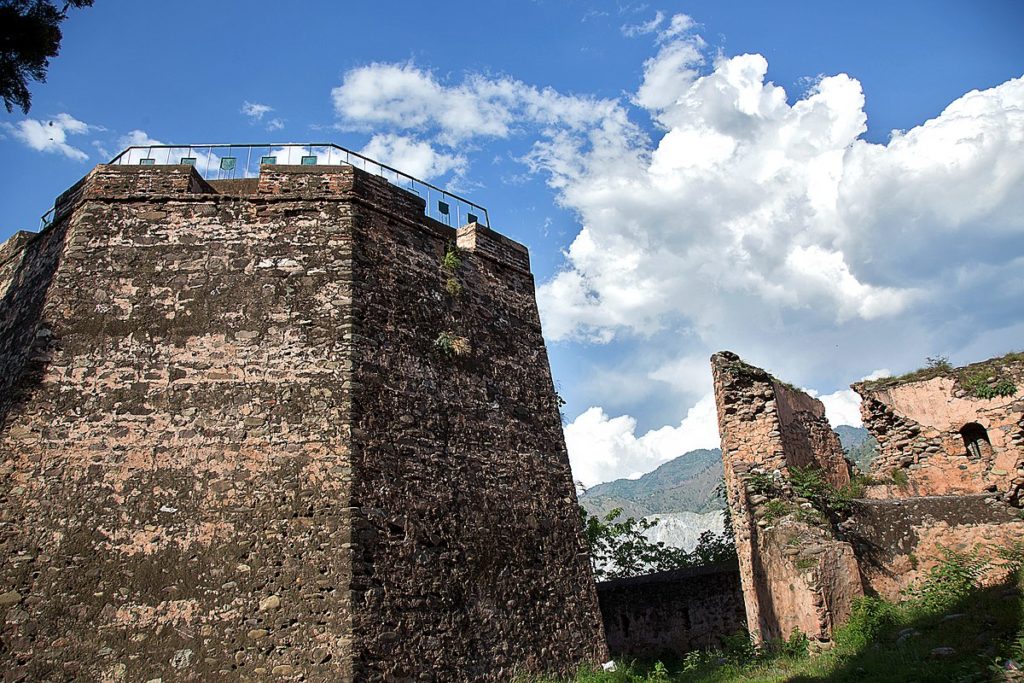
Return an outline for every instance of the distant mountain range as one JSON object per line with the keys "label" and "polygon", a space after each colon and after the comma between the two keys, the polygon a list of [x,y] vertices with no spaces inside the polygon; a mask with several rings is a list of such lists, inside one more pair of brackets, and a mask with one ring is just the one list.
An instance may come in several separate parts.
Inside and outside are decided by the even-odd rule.
{"label": "distant mountain range", "polygon": [[[622,508],[622,517],[657,518],[660,523],[646,534],[653,540],[692,550],[702,530],[711,529],[719,533],[722,529],[722,514],[725,504],[716,490],[724,477],[720,449],[701,449],[688,452],[635,479],[621,479],[593,486],[579,497],[579,502],[590,514],[602,516],[616,508]],[[866,429],[844,425],[835,429],[848,458],[863,470],[874,454],[877,444]]]}
{"label": "distant mountain range", "polygon": [[615,508],[622,508],[624,517],[638,518],[655,514],[687,511],[692,512],[706,512],[724,508],[724,502],[714,494],[723,476],[721,453],[719,449],[701,449],[687,453],[667,462],[637,479],[620,479],[591,487],[580,498],[580,503],[592,514],[603,515]]}
{"label": "distant mountain range", "polygon": [[878,443],[874,437],[870,435],[866,429],[846,425],[842,425],[833,429],[839,437],[847,459],[855,464],[863,472],[867,471],[869,465],[877,453]]}

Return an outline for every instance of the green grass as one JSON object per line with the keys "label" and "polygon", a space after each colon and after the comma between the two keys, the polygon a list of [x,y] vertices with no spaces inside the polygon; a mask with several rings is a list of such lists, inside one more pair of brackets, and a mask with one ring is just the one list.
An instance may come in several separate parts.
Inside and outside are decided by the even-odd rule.
{"label": "green grass", "polygon": [[[1012,364],[1024,363],[1024,352],[1010,352],[1003,356],[968,365],[959,369],[953,368],[945,358],[929,358],[925,366],[914,371],[895,377],[889,377],[863,382],[863,386],[869,389],[877,389],[899,385],[911,382],[922,381],[941,376],[955,377],[968,392],[979,398],[992,398],[996,396],[1008,396],[1016,394],[1017,388],[1009,379],[1002,377],[1002,372],[1005,367]],[[997,383],[993,386],[989,386],[986,379],[991,376],[997,376]]]}
{"label": "green grass", "polygon": [[[818,654],[807,654],[807,643],[799,636],[780,646],[757,652],[743,643],[743,636],[730,638],[721,649],[689,653],[682,660],[664,663],[619,662],[617,672],[583,670],[570,679],[542,678],[521,678],[522,683],[666,683],[803,682],[826,681],[961,682],[1005,680],[997,671],[1008,658],[1024,662],[1024,604],[1019,577],[1006,584],[983,589],[949,590],[947,600],[934,600],[934,588],[929,599],[914,598],[895,604],[873,597],[859,600],[848,623],[837,631],[834,647]],[[935,648],[950,647],[956,651],[946,657],[931,654]],[[933,585],[946,586],[951,578],[942,572]]]}

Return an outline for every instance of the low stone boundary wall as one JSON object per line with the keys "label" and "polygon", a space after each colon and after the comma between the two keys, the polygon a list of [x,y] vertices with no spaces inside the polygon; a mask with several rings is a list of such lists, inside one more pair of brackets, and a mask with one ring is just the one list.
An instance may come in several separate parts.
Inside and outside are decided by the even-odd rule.
{"label": "low stone boundary wall", "polygon": [[662,572],[644,576],[612,580],[598,583],[598,594],[609,650],[613,657],[659,658],[682,655],[688,651],[718,645],[722,637],[745,629],[745,615],[738,563],[723,564]]}

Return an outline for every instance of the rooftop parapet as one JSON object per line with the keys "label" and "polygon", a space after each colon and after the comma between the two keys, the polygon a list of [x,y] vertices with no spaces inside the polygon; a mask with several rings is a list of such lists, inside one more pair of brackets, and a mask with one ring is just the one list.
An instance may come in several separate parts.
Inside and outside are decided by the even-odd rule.
{"label": "rooftop parapet", "polygon": [[[486,226],[486,209],[448,193],[442,194],[451,204],[438,200],[447,213],[432,212],[428,200],[415,189],[396,183],[386,175],[377,175],[348,163],[317,164],[261,164],[255,176],[206,180],[197,165],[189,163],[167,164],[127,164],[131,148],[117,158],[120,162],[97,166],[78,182],[58,197],[53,208],[44,218],[44,228],[67,217],[80,203],[91,200],[122,201],[141,199],[217,201],[244,200],[262,202],[287,201],[354,201],[372,205],[409,224],[433,231],[458,246],[524,273],[530,273],[530,262],[527,248]],[[441,191],[431,186],[430,197]]]}
{"label": "rooftop parapet", "polygon": [[271,143],[239,144],[215,143],[214,144],[130,146],[112,159],[109,165],[140,166],[192,166],[202,178],[208,181],[236,180],[260,176],[262,166],[352,167],[383,178],[392,184],[422,198],[425,215],[451,227],[475,222],[489,227],[489,216],[486,208],[465,198],[358,153],[332,143]]}

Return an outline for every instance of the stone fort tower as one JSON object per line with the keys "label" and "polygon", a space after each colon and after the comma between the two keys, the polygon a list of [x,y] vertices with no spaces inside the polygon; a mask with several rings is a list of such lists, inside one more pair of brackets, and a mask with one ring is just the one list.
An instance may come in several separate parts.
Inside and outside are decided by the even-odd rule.
{"label": "stone fort tower", "polygon": [[[192,165],[100,165],[57,200],[53,224],[36,235],[19,233],[0,248],[0,612],[3,617],[0,660],[9,680],[178,681],[451,681],[510,680],[516,671],[566,671],[605,656],[605,644],[525,248],[476,222],[455,229],[424,215],[425,199],[350,165],[263,165],[257,178],[207,182]],[[462,255],[444,260],[456,242]]]}

